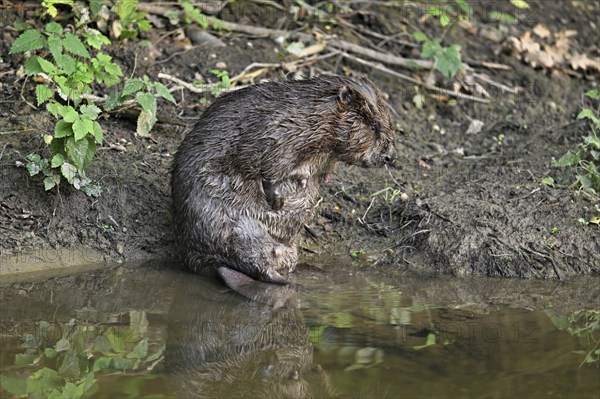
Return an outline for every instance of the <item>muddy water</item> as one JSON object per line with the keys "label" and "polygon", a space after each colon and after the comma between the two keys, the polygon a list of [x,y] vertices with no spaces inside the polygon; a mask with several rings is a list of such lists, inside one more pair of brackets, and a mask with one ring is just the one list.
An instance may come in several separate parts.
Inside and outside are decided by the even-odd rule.
{"label": "muddy water", "polygon": [[154,261],[143,265],[118,266],[79,274],[1,286],[0,349],[1,398],[28,391],[45,398],[52,390],[84,393],[91,397],[283,397],[420,398],[440,397],[493,398],[516,397],[600,397],[599,364],[581,364],[600,339],[599,333],[572,335],[567,331],[585,327],[596,316],[587,310],[600,309],[597,276],[564,284],[552,282],[527,282],[511,280],[428,278],[408,276],[390,278],[376,272],[351,271],[348,267],[326,267],[327,272],[306,269],[295,274],[297,289],[274,290],[253,302],[227,290],[218,282],[181,271],[176,266]]}

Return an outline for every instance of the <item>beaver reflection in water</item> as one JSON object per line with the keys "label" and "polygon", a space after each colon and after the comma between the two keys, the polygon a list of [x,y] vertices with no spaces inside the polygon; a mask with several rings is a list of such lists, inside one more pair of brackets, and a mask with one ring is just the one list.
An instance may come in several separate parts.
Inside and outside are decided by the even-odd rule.
{"label": "beaver reflection in water", "polygon": [[[175,218],[181,243],[185,252],[185,263],[190,270],[204,274],[215,274],[220,267],[232,268],[258,280],[276,283],[287,283],[280,273],[294,270],[297,262],[297,247],[304,224],[313,216],[321,180],[327,180],[338,162],[374,168],[392,162],[395,157],[395,133],[390,115],[378,90],[368,79],[360,78],[322,75],[311,79],[262,83],[225,94],[215,100],[184,139],[175,156],[172,173],[172,194]],[[220,273],[228,285],[227,277]]]}

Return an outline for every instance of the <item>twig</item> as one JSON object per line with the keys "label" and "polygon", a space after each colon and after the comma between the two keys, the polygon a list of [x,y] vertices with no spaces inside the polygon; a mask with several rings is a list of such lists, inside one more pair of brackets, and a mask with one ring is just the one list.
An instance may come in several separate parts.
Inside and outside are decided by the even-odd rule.
{"label": "twig", "polygon": [[485,75],[476,73],[475,72],[472,76],[477,79],[481,80],[482,82],[487,83],[504,91],[508,92],[512,94],[517,94],[521,93],[523,89],[521,87],[517,86],[516,88],[512,88],[492,80]]}
{"label": "twig", "polygon": [[[158,76],[159,79],[163,79],[171,81],[183,87],[192,92],[201,94],[204,93],[209,92],[215,88],[218,84],[206,84],[199,87],[167,74],[163,73],[159,73]],[[223,91],[227,91],[224,88]],[[235,89],[240,88],[239,86]]]}
{"label": "twig", "polygon": [[453,97],[470,100],[482,103],[489,103],[490,100],[449,90],[426,84],[413,78],[390,69],[380,64],[376,64],[351,55],[347,53],[342,53],[342,56],[362,64],[389,74],[423,87],[430,90]]}

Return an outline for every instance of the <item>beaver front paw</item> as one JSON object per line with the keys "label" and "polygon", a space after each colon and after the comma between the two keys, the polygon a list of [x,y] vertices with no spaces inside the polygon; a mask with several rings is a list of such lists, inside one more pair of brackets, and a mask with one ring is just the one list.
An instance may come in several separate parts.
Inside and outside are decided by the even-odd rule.
{"label": "beaver front paw", "polygon": [[269,204],[274,211],[278,211],[282,209],[284,205],[285,201],[284,197],[281,191],[281,183],[276,182],[263,179],[262,183],[263,189],[267,203]]}

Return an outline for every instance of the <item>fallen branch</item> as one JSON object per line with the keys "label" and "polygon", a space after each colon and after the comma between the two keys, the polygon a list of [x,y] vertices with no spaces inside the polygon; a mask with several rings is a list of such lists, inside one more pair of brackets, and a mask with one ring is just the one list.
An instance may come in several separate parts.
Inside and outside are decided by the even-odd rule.
{"label": "fallen branch", "polygon": [[490,100],[449,90],[426,84],[418,80],[390,69],[380,64],[373,63],[346,53],[341,53],[343,57],[347,58],[354,61],[362,64],[407,81],[430,90],[449,96],[461,99],[465,99],[483,103],[490,103]]}

